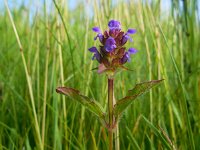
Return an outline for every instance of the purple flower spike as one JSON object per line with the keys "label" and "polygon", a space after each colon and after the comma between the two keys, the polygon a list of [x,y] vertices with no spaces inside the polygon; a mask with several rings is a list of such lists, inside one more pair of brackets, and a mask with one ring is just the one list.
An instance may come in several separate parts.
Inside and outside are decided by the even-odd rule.
{"label": "purple flower spike", "polygon": [[94,54],[92,58],[93,61],[95,59],[100,63],[101,56],[96,47],[92,47],[88,49],[90,52],[94,53]]}
{"label": "purple flower spike", "polygon": [[116,47],[116,43],[114,39],[115,38],[109,37],[106,41],[105,46],[105,50],[108,52],[112,52],[117,46]]}
{"label": "purple flower spike", "polygon": [[128,52],[131,54],[134,54],[138,52],[139,51],[133,48],[129,48]]}
{"label": "purple flower spike", "polygon": [[118,21],[114,20],[110,20],[108,24],[110,30],[116,29],[121,30],[121,23]]}
{"label": "purple flower spike", "polygon": [[101,31],[99,27],[93,27],[92,29],[94,32],[101,33]]}
{"label": "purple flower spike", "polygon": [[108,30],[101,31],[99,27],[93,27],[92,30],[97,34],[94,39],[95,40],[99,39],[100,43],[99,48],[95,47],[92,47],[88,50],[93,53],[92,60],[96,59],[99,63],[100,64],[98,70],[99,74],[104,72],[109,74],[111,72],[115,73],[118,67],[119,68],[123,68],[123,65],[131,60],[131,55],[136,53],[138,52],[135,48],[131,48],[127,49],[124,45],[129,41],[133,42],[131,35],[135,34],[136,33],[136,29],[130,28],[125,32],[121,30],[121,24],[119,21],[115,20],[110,20],[108,24]]}
{"label": "purple flower spike", "polygon": [[128,29],[127,34],[135,34],[137,32],[136,29]]}

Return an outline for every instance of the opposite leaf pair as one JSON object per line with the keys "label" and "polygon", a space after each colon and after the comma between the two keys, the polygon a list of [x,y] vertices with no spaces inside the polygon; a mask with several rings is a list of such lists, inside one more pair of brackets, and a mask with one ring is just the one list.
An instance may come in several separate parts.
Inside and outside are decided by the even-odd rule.
{"label": "opposite leaf pair", "polygon": [[[134,100],[143,94],[147,92],[153,87],[157,85],[163,81],[164,80],[153,80],[151,81],[145,82],[137,84],[136,85],[132,90],[129,90],[127,96],[117,101],[113,108],[114,110],[115,123],[112,124],[114,124],[116,123],[128,106],[130,106]],[[56,89],[57,93],[63,94],[69,97],[78,102],[84,106],[91,112],[97,116],[104,125],[107,125],[106,115],[107,115],[100,104],[96,101],[87,97],[88,96],[81,95],[79,91],[72,88],[64,87],[59,87]]]}

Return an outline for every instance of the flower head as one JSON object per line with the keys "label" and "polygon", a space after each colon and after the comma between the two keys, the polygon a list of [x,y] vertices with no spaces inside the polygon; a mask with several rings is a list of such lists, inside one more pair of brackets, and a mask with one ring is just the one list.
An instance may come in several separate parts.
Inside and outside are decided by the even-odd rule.
{"label": "flower head", "polygon": [[128,32],[125,32],[121,31],[121,23],[118,21],[114,20],[110,20],[108,24],[109,29],[105,31],[102,33],[99,27],[93,27],[92,30],[97,33],[96,37],[93,39],[95,40],[98,38],[101,43],[99,50],[95,47],[88,48],[90,52],[94,53],[93,58],[92,56],[93,61],[95,59],[100,63],[99,68],[99,73],[106,72],[115,72],[117,68],[121,67],[122,68],[125,63],[130,61],[131,57],[131,55],[136,53],[138,51],[137,50],[133,48],[129,48],[126,52],[126,47],[124,47],[128,40],[132,42],[133,41],[131,37],[131,35],[136,33],[136,30],[131,28],[126,31]]}

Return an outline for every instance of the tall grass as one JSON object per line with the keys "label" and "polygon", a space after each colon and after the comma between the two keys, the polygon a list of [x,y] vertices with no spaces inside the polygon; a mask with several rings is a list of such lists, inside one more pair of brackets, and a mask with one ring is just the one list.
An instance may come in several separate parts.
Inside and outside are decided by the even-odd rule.
{"label": "tall grass", "polygon": [[[164,84],[154,89],[137,100],[124,114],[119,125],[119,131],[120,149],[200,149],[199,143],[200,139],[200,54],[200,23],[198,19],[200,12],[197,4],[197,0],[173,1],[171,6],[167,13],[163,12],[160,0],[149,2],[143,2],[131,0],[126,2],[122,1],[90,0],[78,2],[77,7],[72,10],[67,7],[67,2],[52,0],[41,4],[36,13],[32,13],[27,5],[12,9],[8,6],[0,16],[0,35],[1,39],[0,50],[0,149],[108,149],[108,133],[95,117],[78,104],[67,98],[58,95],[55,91],[56,87],[62,85],[79,89],[82,93],[99,101],[106,110],[107,88],[106,77],[91,70],[97,66],[97,62],[93,62],[87,49],[95,44],[92,38],[96,35],[90,30],[94,26],[98,26],[102,29],[107,28],[107,22],[111,19],[118,19],[123,25],[124,30],[129,27],[136,28],[138,33],[134,35],[134,42],[127,45],[132,46],[139,50],[139,51],[126,66],[134,70],[120,73],[115,78],[115,95],[116,99],[123,97],[127,91],[140,81],[165,78]],[[51,2],[51,11],[46,10]]]}

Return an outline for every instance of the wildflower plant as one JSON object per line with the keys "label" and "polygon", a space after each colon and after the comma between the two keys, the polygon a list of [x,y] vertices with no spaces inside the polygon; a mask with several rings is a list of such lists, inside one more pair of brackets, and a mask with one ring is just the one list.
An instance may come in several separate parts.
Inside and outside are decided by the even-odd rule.
{"label": "wildflower plant", "polygon": [[98,39],[100,43],[100,47],[92,47],[88,49],[93,55],[91,60],[97,60],[99,64],[97,68],[99,74],[106,73],[108,80],[108,112],[106,112],[98,102],[81,94],[78,90],[72,88],[66,87],[58,87],[56,90],[57,92],[65,95],[77,101],[87,108],[91,112],[96,115],[103,124],[108,130],[109,144],[109,149],[112,150],[113,148],[113,132],[119,122],[119,119],[128,106],[130,106],[135,99],[146,92],[153,87],[159,84],[162,80],[154,80],[137,84],[136,84],[134,88],[128,91],[127,95],[125,97],[118,100],[114,104],[114,78],[116,73],[121,69],[126,70],[130,70],[123,65],[126,63],[131,61],[131,55],[135,54],[139,51],[132,47],[127,49],[125,46],[128,41],[132,42],[133,41],[131,36],[136,33],[136,29],[128,29],[127,32],[122,31],[120,22],[115,20],[110,20],[108,24],[108,30],[102,32],[99,27],[93,27],[92,30],[98,34],[94,37],[94,41]]}

